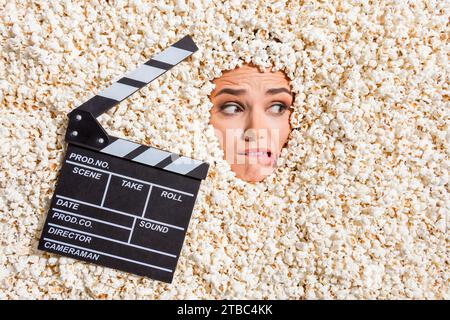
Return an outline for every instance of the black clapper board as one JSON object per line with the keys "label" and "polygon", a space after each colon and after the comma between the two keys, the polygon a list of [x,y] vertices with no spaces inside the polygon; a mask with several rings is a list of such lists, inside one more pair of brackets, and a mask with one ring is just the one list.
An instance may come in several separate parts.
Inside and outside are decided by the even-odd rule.
{"label": "black clapper board", "polygon": [[152,278],[171,284],[201,181],[206,177],[209,167],[208,163],[189,158],[108,135],[96,119],[100,115],[155,79],[194,53],[198,48],[190,37],[186,36],[135,70],[69,113],[69,123],[65,138],[68,143],[66,154],[38,246],[42,250]]}

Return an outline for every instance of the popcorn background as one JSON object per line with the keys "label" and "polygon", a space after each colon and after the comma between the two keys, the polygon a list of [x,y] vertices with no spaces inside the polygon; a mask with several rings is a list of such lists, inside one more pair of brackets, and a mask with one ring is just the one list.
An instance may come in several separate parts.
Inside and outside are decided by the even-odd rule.
{"label": "popcorn background", "polygon": [[[277,298],[298,299],[407,298],[450,299],[449,240],[449,119],[449,0],[414,1],[207,1],[14,1],[0,0],[1,63],[0,68],[0,299],[35,298],[166,299],[185,298]],[[189,33],[201,50],[99,119],[110,134],[210,162],[209,178],[203,180],[173,283],[167,284],[36,250],[65,149],[66,114],[123,75]],[[245,61],[286,72],[296,94],[291,135],[276,172],[257,185],[236,179],[225,159],[209,120],[211,80]]]}

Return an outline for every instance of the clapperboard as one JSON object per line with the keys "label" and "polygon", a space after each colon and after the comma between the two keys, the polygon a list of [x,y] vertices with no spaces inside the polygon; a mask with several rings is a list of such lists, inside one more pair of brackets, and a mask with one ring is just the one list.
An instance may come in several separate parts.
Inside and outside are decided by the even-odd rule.
{"label": "clapperboard", "polygon": [[207,175],[209,164],[204,162],[108,135],[96,118],[194,53],[198,48],[190,37],[186,36],[101,92],[68,114],[69,122],[66,134],[67,150],[39,243],[39,249],[171,283],[201,182]]}

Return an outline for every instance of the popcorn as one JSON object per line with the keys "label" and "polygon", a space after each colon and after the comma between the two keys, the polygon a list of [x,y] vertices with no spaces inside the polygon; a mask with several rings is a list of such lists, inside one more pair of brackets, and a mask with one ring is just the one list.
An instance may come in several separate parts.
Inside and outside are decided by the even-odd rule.
{"label": "popcorn", "polygon": [[[447,24],[449,13],[443,1],[420,1],[413,8],[401,0],[392,4],[344,1],[338,6],[310,1],[286,5],[283,1],[244,8],[240,2],[214,3],[210,1],[120,2],[116,8],[90,0],[79,5],[42,2],[39,9],[33,2],[17,0],[5,5],[0,31],[5,48],[0,52],[4,66],[0,71],[0,239],[0,299],[34,298],[45,299],[99,299],[277,298],[336,298],[340,299],[449,298],[448,242],[449,206],[448,175],[449,113],[447,103]],[[98,119],[114,135],[210,162],[209,176],[202,183],[173,284],[168,284],[38,251],[36,239],[41,230],[64,153],[67,113],[126,72],[188,33],[200,47],[196,54]],[[295,96],[290,122],[293,130],[279,160],[277,171],[255,186],[235,178],[209,122],[211,103],[207,97],[214,89],[213,79],[244,62],[252,62],[261,68],[285,71]]]}

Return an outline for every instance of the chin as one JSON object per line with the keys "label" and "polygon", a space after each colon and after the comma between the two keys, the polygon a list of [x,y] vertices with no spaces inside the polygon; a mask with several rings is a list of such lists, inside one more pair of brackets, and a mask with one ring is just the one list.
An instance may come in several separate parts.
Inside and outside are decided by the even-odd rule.
{"label": "chin", "polygon": [[253,165],[237,165],[232,167],[232,171],[236,173],[236,177],[247,182],[255,183],[260,182],[270,175],[275,169],[272,167]]}

